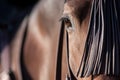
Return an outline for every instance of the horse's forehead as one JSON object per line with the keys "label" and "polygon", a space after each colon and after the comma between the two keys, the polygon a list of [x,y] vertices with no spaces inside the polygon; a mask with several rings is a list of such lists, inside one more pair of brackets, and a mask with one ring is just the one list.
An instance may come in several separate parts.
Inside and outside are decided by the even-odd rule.
{"label": "horse's forehead", "polygon": [[64,10],[63,14],[71,14],[73,10],[72,6],[71,8],[67,3],[64,5]]}
{"label": "horse's forehead", "polygon": [[87,4],[92,4],[90,3],[94,0],[67,0],[64,5],[64,13],[72,13],[72,12],[77,10],[80,9],[84,8]]}

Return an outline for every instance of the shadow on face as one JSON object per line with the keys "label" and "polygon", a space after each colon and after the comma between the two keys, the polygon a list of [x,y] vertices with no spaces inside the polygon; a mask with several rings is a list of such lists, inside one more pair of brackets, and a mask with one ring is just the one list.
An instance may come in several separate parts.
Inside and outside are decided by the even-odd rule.
{"label": "shadow on face", "polygon": [[92,2],[92,0],[69,0],[67,1],[66,1],[65,5],[65,9],[64,10],[68,12],[66,13],[73,15],[78,19],[81,24],[83,21],[87,16],[90,11],[91,6]]}

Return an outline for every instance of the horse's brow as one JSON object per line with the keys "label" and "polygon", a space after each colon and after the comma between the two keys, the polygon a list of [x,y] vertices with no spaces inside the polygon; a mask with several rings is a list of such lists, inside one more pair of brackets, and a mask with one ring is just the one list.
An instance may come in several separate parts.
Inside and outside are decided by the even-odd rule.
{"label": "horse's brow", "polygon": [[70,19],[68,15],[63,14],[60,19],[59,21],[64,21],[62,20]]}
{"label": "horse's brow", "polygon": [[69,19],[70,18],[69,14],[65,13],[67,14],[64,14],[60,17],[63,18],[68,18]]}

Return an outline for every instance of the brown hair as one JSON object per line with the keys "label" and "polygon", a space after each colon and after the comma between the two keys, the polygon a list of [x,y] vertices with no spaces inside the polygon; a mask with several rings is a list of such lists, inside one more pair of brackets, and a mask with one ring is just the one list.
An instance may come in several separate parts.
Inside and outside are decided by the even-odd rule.
{"label": "brown hair", "polygon": [[73,15],[75,15],[76,16],[79,21],[80,19],[80,23],[82,23],[82,22],[86,17],[89,11],[90,11],[92,0],[67,0],[67,2],[69,6],[74,8]]}

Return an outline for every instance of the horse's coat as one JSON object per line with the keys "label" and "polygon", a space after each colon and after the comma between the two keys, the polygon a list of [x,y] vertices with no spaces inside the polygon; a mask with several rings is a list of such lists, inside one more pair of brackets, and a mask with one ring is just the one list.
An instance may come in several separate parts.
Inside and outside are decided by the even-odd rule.
{"label": "horse's coat", "polygon": [[[119,71],[120,70],[116,67],[119,66],[119,45],[119,35],[118,35],[120,31],[119,30],[119,6],[116,6],[120,3],[116,0],[117,1],[112,1],[103,0],[105,1],[99,0],[93,0],[93,6],[91,10],[92,15],[88,15],[91,13],[89,13],[85,16],[91,16],[88,32],[88,36],[86,33],[87,29],[84,27],[87,27],[88,29],[88,26],[80,24],[85,22],[85,20],[89,22],[89,18],[84,17],[83,22],[79,20],[82,19],[82,16],[78,15],[80,16],[76,18],[78,22],[77,25],[72,26],[72,27],[76,28],[73,31],[69,30],[68,31],[70,41],[69,44],[70,44],[69,48],[70,56],[69,61],[71,69],[75,77],[77,72],[78,71],[78,76],[83,77],[93,75],[92,79],[94,78],[99,80],[100,79],[105,80],[103,79],[114,80],[119,80]],[[73,22],[74,22],[75,15],[76,15],[78,16],[74,8],[75,7],[76,9],[76,6],[79,7],[79,6],[75,5],[70,6],[69,1],[71,1],[72,2],[72,0],[68,0],[68,2],[65,3],[68,4],[66,10],[65,9],[65,14],[71,18],[70,21]],[[106,57],[102,55],[106,55],[108,54],[110,56],[110,52],[112,54],[108,59],[107,55]],[[75,56],[79,53],[80,56],[83,56],[83,59],[79,58],[79,56]],[[108,28],[109,21],[111,21],[113,25],[109,25],[109,27]],[[114,53],[113,51],[112,53],[112,48],[109,47],[113,47],[113,46],[117,46],[113,48]],[[82,63],[80,67],[78,65],[80,62],[79,61]],[[101,37],[99,36],[104,35],[104,39]],[[80,1],[75,0],[74,2],[78,2]],[[104,60],[109,61],[105,63]],[[68,26],[66,27],[71,28],[71,26]],[[84,42],[85,44],[85,51],[84,48]],[[109,13],[108,14],[106,10],[108,10]],[[106,37],[108,41],[106,43]],[[91,0],[87,0],[86,3],[87,1],[89,2]],[[110,13],[111,16],[107,15]],[[111,33],[112,35],[108,37]],[[117,54],[117,55],[115,59],[115,55]],[[102,76],[100,76],[98,75],[102,74]],[[83,52],[84,49],[84,54],[82,54]],[[98,64],[101,63],[101,66]],[[79,4],[81,3],[77,3],[75,4]],[[109,39],[111,37],[113,38],[111,39]],[[109,44],[109,46],[105,46]],[[77,69],[79,68],[79,70],[75,70]],[[98,76],[98,77],[94,77],[94,76]],[[89,8],[88,6],[85,7]],[[68,20],[67,25],[69,22]],[[94,56],[97,55],[98,53],[98,56]],[[95,1],[96,3],[96,4],[94,3]],[[84,9],[86,8],[84,7],[83,7]],[[109,11],[110,9],[111,13]],[[74,16],[73,18],[71,16]],[[87,39],[87,40],[84,39],[88,38]],[[104,43],[104,45],[101,44]],[[99,46],[103,45],[102,46],[102,47]],[[100,55],[101,53],[102,57]],[[73,76],[72,79],[74,79]],[[89,23],[84,23],[87,24]],[[98,35],[96,34],[99,33]],[[115,38],[112,37],[117,37]],[[99,43],[98,45],[96,44]],[[78,63],[77,61],[78,58]],[[98,66],[93,66],[96,65]],[[82,12],[84,12],[83,10]],[[84,34],[85,32],[85,36]],[[93,44],[92,42],[93,40]],[[108,52],[106,53],[104,52]],[[116,63],[117,61],[118,63]],[[78,67],[76,67],[77,65]],[[79,71],[80,69],[80,73]],[[116,71],[117,69],[118,71]],[[69,11],[66,11],[67,10]],[[93,17],[94,16],[96,17]],[[107,17],[108,16],[110,17]],[[79,18],[81,19],[78,19]],[[115,29],[116,28],[118,29]],[[92,36],[94,37],[91,37]],[[110,41],[112,42],[109,42]],[[111,43],[111,46],[110,45]],[[100,47],[97,47],[98,46]],[[107,65],[108,64],[110,65]],[[103,76],[104,75],[106,76]]]}
{"label": "horse's coat", "polygon": [[[12,40],[10,44],[11,56],[12,57],[11,62],[11,70],[14,72],[16,80],[28,80],[26,79],[33,80],[64,80],[69,77],[73,80],[77,79],[78,80],[93,80],[91,79],[98,80],[120,80],[119,76],[110,75],[108,76],[103,74],[95,73],[95,75],[93,75],[92,71],[89,71],[89,70],[96,69],[93,67],[88,70],[88,71],[87,70],[86,66],[90,66],[91,65],[87,63],[86,56],[88,60],[89,59],[89,55],[91,56],[91,54],[85,55],[84,51],[84,47],[86,47],[88,38],[89,38],[89,35],[87,35],[88,31],[91,32],[89,25],[89,20],[91,20],[90,15],[92,0],[66,0],[66,2],[64,5],[64,12],[63,10],[63,6],[64,0],[43,0],[37,4],[33,9],[30,15],[24,19],[18,31],[15,36]],[[65,33],[63,37],[63,44],[61,47],[61,51],[58,53],[62,56],[60,57],[58,56],[57,51],[59,51],[58,46],[62,45],[57,43],[59,43],[60,27],[61,23],[59,21],[61,15],[64,19],[67,18],[71,19],[63,22],[62,26],[65,30],[61,32],[63,33],[64,32]],[[119,1],[115,0],[116,2],[116,6],[118,11],[117,14],[119,14]],[[83,66],[85,66],[84,68],[80,67],[80,73],[78,70],[81,62],[82,62]],[[57,58],[60,58],[61,60],[60,64],[57,65]],[[67,60],[67,53],[69,50],[69,57]],[[71,71],[71,73],[69,73],[68,65],[70,67]],[[56,73],[57,67],[57,66],[60,67]],[[66,39],[69,39],[69,42],[66,42]],[[86,70],[88,73],[90,72],[90,74],[86,74]],[[120,16],[117,17],[120,19]],[[91,59],[88,61],[91,62]],[[93,66],[92,64],[94,63],[91,63],[92,67]],[[95,1],[99,1],[101,0],[97,0]],[[62,12],[63,12],[63,16],[62,16]],[[83,59],[82,61],[82,57],[83,55]],[[58,76],[56,76],[57,74],[58,72]],[[82,76],[83,78],[79,77]],[[72,77],[71,75],[72,72]],[[78,71],[78,75],[77,74]]]}

